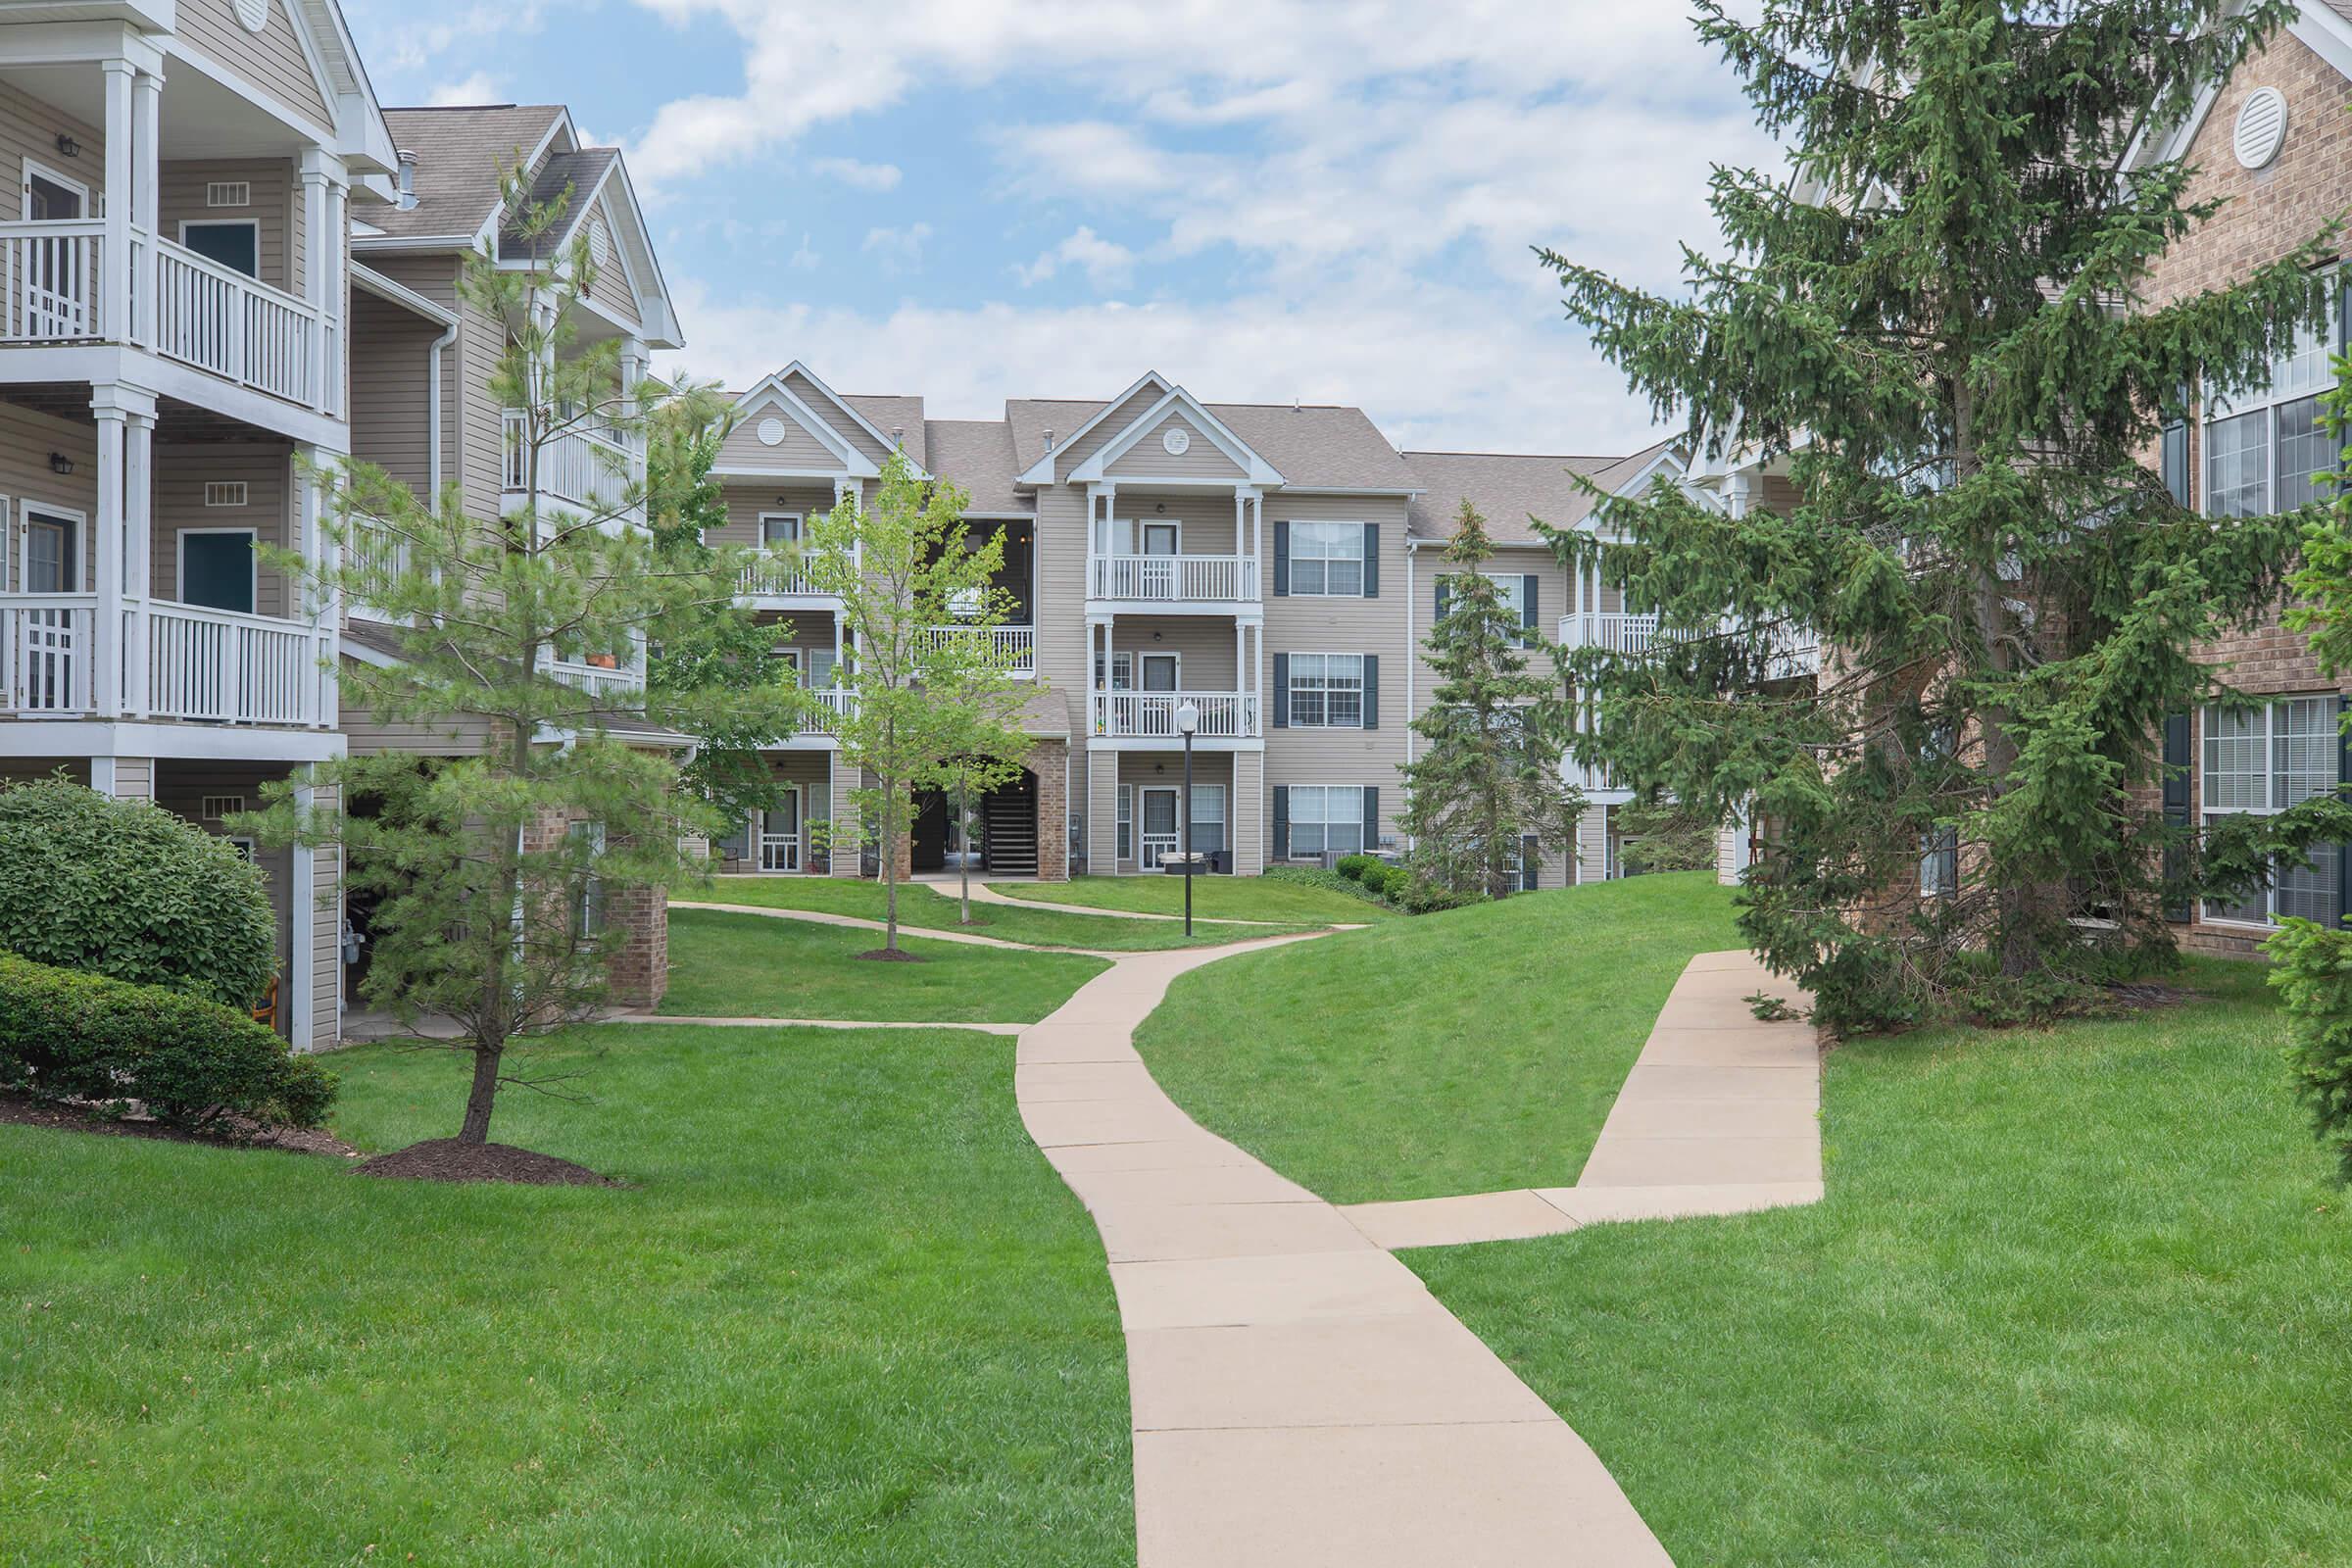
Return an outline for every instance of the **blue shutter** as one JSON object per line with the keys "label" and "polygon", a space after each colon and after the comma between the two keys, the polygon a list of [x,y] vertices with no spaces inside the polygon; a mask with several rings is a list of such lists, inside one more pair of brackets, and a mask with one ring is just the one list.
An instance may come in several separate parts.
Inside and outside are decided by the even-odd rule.
{"label": "blue shutter", "polygon": [[1531,640],[1535,634],[1539,616],[1538,595],[1540,579],[1533,573],[1522,576],[1521,616],[1523,628]]}
{"label": "blue shutter", "polygon": [[1362,792],[1361,823],[1362,841],[1362,853],[1369,854],[1375,853],[1379,845],[1380,790],[1378,786],[1364,786]]}
{"label": "blue shutter", "polygon": [[2184,509],[2191,505],[2191,491],[2188,459],[2188,428],[2185,419],[2177,419],[2163,426],[2161,441],[2161,466],[2163,482],[2175,503]]}
{"label": "blue shutter", "polygon": [[1273,808],[1273,857],[1279,861],[1290,858],[1290,836],[1288,787],[1276,785],[1272,792]]}
{"label": "blue shutter", "polygon": [[[2193,757],[2191,715],[2183,713],[2167,716],[2162,730],[2165,772],[2162,787],[2162,810],[2169,826],[2184,831],[2190,824],[2191,776],[2189,771]],[[2163,872],[2168,878],[2180,872],[2180,851],[2168,849],[2163,858]],[[2185,904],[2166,907],[2165,918],[2184,922],[2192,918],[2193,909]]]}
{"label": "blue shutter", "polygon": [[1448,574],[1440,574],[1435,579],[1435,621],[1443,621],[1448,612],[1449,598]]}
{"label": "blue shutter", "polygon": [[1540,840],[1535,834],[1522,837],[1520,850],[1521,867],[1521,891],[1537,891],[1539,884],[1540,858],[1541,849]]}
{"label": "blue shutter", "polygon": [[1365,598],[1380,598],[1379,571],[1379,543],[1380,529],[1378,523],[1364,523],[1363,528],[1363,548],[1362,591]]}
{"label": "blue shutter", "polygon": [[1276,598],[1288,596],[1290,589],[1290,522],[1278,519],[1273,525],[1274,572],[1273,594]]}
{"label": "blue shutter", "polygon": [[1280,728],[1288,727],[1289,678],[1288,654],[1278,653],[1273,656],[1273,727]]}
{"label": "blue shutter", "polygon": [[1378,655],[1364,655],[1362,659],[1362,708],[1361,728],[1368,730],[1379,729],[1378,715],[1379,696]]}

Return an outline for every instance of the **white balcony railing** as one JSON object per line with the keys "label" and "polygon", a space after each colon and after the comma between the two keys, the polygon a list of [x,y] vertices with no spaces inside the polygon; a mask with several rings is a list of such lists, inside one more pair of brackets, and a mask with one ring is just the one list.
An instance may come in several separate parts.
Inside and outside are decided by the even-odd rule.
{"label": "white balcony railing", "polygon": [[779,554],[772,556],[762,552],[759,558],[745,566],[739,574],[738,592],[747,597],[817,596],[820,592],[793,556]]}
{"label": "white balcony railing", "polygon": [[855,694],[851,689],[840,687],[810,688],[807,693],[817,704],[816,710],[804,718],[802,727],[805,733],[827,735],[836,733],[838,721],[856,710]]}
{"label": "white balcony railing", "polygon": [[[643,460],[617,433],[581,428],[565,430],[543,443],[538,452],[537,488],[542,497],[598,512],[618,511],[632,484],[643,480]],[[509,409],[503,422],[505,443],[504,489],[511,494],[524,494],[531,488],[530,451],[519,443],[525,415]]]}
{"label": "white balcony railing", "polygon": [[93,670],[96,601],[95,595],[0,594],[0,710],[17,716],[72,715],[90,712],[94,706]]}
{"label": "white balcony railing", "polygon": [[1653,613],[1592,612],[1571,613],[1559,619],[1557,640],[1563,648],[1594,647],[1621,654],[1640,654],[1647,651],[1658,636],[1658,616]]}
{"label": "white balcony railing", "polygon": [[156,348],[159,353],[243,385],[306,407],[318,403],[314,381],[315,355],[326,329],[318,307],[168,240],[157,242]]}
{"label": "white balcony railing", "polygon": [[[1000,626],[989,630],[998,647],[1007,650],[1010,660],[1010,673],[1017,678],[1032,678],[1035,670],[1035,629],[1028,626]],[[975,628],[954,625],[931,627],[928,634],[934,644],[944,643],[950,639],[971,635]]]}
{"label": "white balcony railing", "polygon": [[1165,603],[1190,602],[1218,603],[1255,602],[1259,597],[1258,558],[1247,556],[1156,555],[1090,557],[1089,596],[1096,599]]}
{"label": "white balcony railing", "polygon": [[311,725],[333,721],[328,675],[319,668],[320,651],[317,634],[307,623],[174,603],[156,602],[147,607],[146,623],[147,710],[156,716],[236,723]]}
{"label": "white balcony railing", "polygon": [[643,669],[599,664],[577,661],[550,660],[542,666],[557,680],[584,691],[601,704],[617,708],[632,708],[640,705],[645,687],[645,675]]}
{"label": "white balcony railing", "polygon": [[1176,721],[1176,708],[1188,702],[1199,710],[1197,739],[1240,739],[1259,737],[1257,694],[1251,693],[1098,691],[1092,694],[1093,732],[1106,738],[1156,738],[1181,740]]}
{"label": "white balcony railing", "polygon": [[69,342],[103,337],[100,256],[104,223],[92,221],[10,221],[0,226],[0,341],[19,343]]}

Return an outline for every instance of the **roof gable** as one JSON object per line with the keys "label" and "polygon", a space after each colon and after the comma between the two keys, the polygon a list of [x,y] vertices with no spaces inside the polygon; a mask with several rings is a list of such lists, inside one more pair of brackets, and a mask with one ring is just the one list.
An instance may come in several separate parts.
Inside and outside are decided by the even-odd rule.
{"label": "roof gable", "polygon": [[[2283,30],[2347,78],[2352,78],[2352,0],[2303,0],[2296,16]],[[2126,159],[2133,168],[2184,158],[2228,85],[2227,81],[2205,82],[2186,118],[2156,134],[2143,133]]]}
{"label": "roof gable", "polygon": [[[1281,486],[1284,476],[1183,388],[1169,385],[1152,373],[1146,381],[1157,381],[1168,388],[1152,406],[1077,464],[1067,476],[1067,483],[1098,482],[1109,477],[1109,467],[1135,449],[1149,435],[1164,431],[1177,422],[1204,437],[1250,485]],[[1159,473],[1148,459],[1142,466]]]}
{"label": "roof gable", "polygon": [[[851,401],[836,393],[801,362],[797,360],[760,384],[774,387],[818,417],[868,466],[862,472],[876,473],[894,451],[903,451]],[[913,452],[904,453],[916,477],[927,478],[931,476]]]}
{"label": "roof gable", "polygon": [[873,478],[880,471],[874,462],[790,388],[780,372],[762,380],[736,399],[737,423],[724,442],[716,467],[722,472],[814,473]]}

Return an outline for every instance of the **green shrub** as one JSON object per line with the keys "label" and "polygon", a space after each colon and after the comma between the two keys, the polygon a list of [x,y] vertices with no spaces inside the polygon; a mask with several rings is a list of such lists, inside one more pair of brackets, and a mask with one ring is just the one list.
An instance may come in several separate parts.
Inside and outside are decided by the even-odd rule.
{"label": "green shrub", "polygon": [[1304,866],[1271,866],[1261,873],[1265,878],[1318,888],[1372,902],[1379,902],[1378,895],[1359,882],[1345,876],[1336,871]]}
{"label": "green shrub", "polygon": [[1360,882],[1367,892],[1376,896],[1382,895],[1396,882],[1397,878],[1406,874],[1402,869],[1375,859],[1371,864],[1364,868],[1360,876]]}
{"label": "green shrub", "polygon": [[1342,856],[1336,862],[1335,868],[1339,875],[1352,881],[1363,881],[1367,871],[1383,867],[1384,863],[1375,857],[1361,854]]}
{"label": "green shrub", "polygon": [[1408,913],[1419,914],[1454,909],[1487,901],[1485,894],[1458,891],[1399,866],[1390,880],[1387,892],[1389,901]]}
{"label": "green shrub", "polygon": [[229,843],[147,803],[113,800],[61,777],[0,786],[0,947],[36,961],[183,992],[246,1010],[262,999],[275,966],[275,919],[260,871]]}
{"label": "green shrub", "polygon": [[334,1099],[334,1081],[314,1059],[292,1055],[274,1032],[233,1009],[184,993],[47,965],[0,952],[0,1085],[46,1099],[106,1102],[136,1098],[161,1121],[197,1128],[227,1112],[271,1125],[316,1126]]}
{"label": "green shrub", "polygon": [[2336,1155],[2338,1180],[2352,1184],[2352,931],[2328,928],[2307,920],[2289,917],[2263,945],[2275,962],[2268,981],[2281,993],[2292,1035],[2286,1057],[2298,1095],[2311,1113],[2315,1135]]}

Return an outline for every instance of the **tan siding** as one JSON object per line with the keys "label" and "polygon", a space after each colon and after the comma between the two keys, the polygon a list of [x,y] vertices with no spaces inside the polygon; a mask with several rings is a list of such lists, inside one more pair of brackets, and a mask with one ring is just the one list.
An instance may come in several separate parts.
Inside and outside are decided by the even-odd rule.
{"label": "tan siding", "polygon": [[715,545],[751,546],[759,543],[759,517],[764,513],[800,513],[805,528],[810,520],[831,511],[836,501],[831,484],[772,483],[730,483],[725,489],[728,523],[709,543]]}
{"label": "tan siding", "polygon": [[1129,615],[1115,619],[1112,630],[1113,653],[1136,656],[1135,685],[1142,688],[1141,658],[1147,655],[1173,654],[1180,656],[1180,690],[1213,693],[1236,691],[1236,623],[1229,617],[1178,615],[1152,616]]}
{"label": "tan siding", "polygon": [[402,308],[356,290],[351,304],[353,385],[350,407],[353,457],[382,466],[391,477],[424,498],[430,481],[430,413],[429,390],[431,348],[443,328]]}
{"label": "tan siding", "polygon": [[[717,465],[722,467],[736,466],[846,472],[846,466],[803,422],[796,413],[773,398],[764,398],[744,414],[723,444]],[[777,446],[766,445],[760,437],[759,426],[770,416],[783,422],[784,438]]]}
{"label": "tan siding", "polygon": [[[361,408],[368,407],[369,427],[384,437],[388,450],[398,456],[397,419],[413,418],[419,432],[415,439],[421,446],[429,410],[424,399],[425,368],[420,348],[412,368],[404,352],[386,353],[387,340],[372,337],[356,341],[352,361],[355,444],[360,439]],[[367,263],[372,270],[453,312],[458,310],[457,281],[460,264],[455,257],[445,256],[372,257]],[[464,482],[462,459],[466,421],[463,383],[468,362],[461,346],[465,328],[461,320],[461,343],[453,343],[442,355],[442,451],[444,482]],[[408,406],[407,386],[416,386],[414,413],[404,416],[396,412]],[[425,346],[440,335],[441,328],[426,322]],[[427,479],[419,463],[417,477],[411,482],[421,491]],[[370,384],[380,375],[390,380],[391,388],[380,390]],[[390,464],[362,450],[359,455]],[[416,461],[413,452],[403,461]]]}
{"label": "tan siding", "polygon": [[288,10],[288,0],[271,0],[269,22],[260,33],[248,31],[234,15],[230,0],[179,0],[174,16],[177,34],[215,64],[248,78],[253,84],[280,98],[288,106],[312,119],[321,128],[330,128],[332,117],[312,71]]}
{"label": "tan siding", "polygon": [[[24,219],[23,178],[27,160],[89,187],[94,203],[103,189],[105,161],[103,132],[8,82],[0,81],[0,160],[5,162],[5,179],[0,181],[0,208],[12,220]],[[69,134],[79,146],[79,157],[68,160],[56,148],[58,135]]]}
{"label": "tan siding", "polygon": [[[180,241],[183,221],[254,221],[258,229],[260,280],[298,295],[301,290],[299,201],[292,163],[281,160],[169,161],[160,166],[160,210],[166,238]],[[207,184],[218,181],[241,181],[251,185],[251,203],[241,207],[208,207]]]}
{"label": "tan siding", "polygon": [[[1140,526],[1146,522],[1176,521],[1180,526],[1179,550],[1186,555],[1237,555],[1235,510],[1231,495],[1219,496],[1181,492],[1121,491],[1116,497],[1118,519]],[[1124,533],[1120,549],[1128,548]],[[1083,494],[1078,502],[1083,514]],[[1140,540],[1140,530],[1131,537]]]}
{"label": "tan siding", "polygon": [[607,262],[593,269],[589,293],[591,300],[624,320],[634,323],[641,319],[637,300],[629,285],[619,251],[618,227],[612,222],[609,202],[601,197],[590,212],[589,222],[602,221],[606,233],[612,241]]}
{"label": "tan siding", "polygon": [[[1192,419],[1173,412],[1104,469],[1113,478],[1150,475],[1196,478],[1245,479],[1248,472],[1219,450]],[[1169,454],[1163,443],[1166,431],[1180,428],[1191,436],[1190,448],[1180,456]]]}
{"label": "tan siding", "polygon": [[[181,529],[252,528],[261,544],[284,548],[289,543],[290,453],[282,447],[271,457],[243,444],[159,448],[156,452],[150,591],[159,599],[178,601],[178,534]],[[285,615],[290,610],[288,585],[281,574],[264,565],[257,568],[256,611],[263,615]],[[248,487],[248,504],[240,508],[204,506],[204,486],[208,481],[244,481]]]}
{"label": "tan siding", "polygon": [[406,753],[450,757],[478,756],[489,745],[489,721],[476,718],[460,718],[437,723],[381,721],[370,711],[352,707],[347,701],[341,709],[341,727],[352,755],[361,756],[388,753]]}
{"label": "tan siding", "polygon": [[490,386],[507,347],[506,327],[470,300],[458,300],[462,327],[454,356],[459,362],[459,391],[461,466],[455,475],[464,485],[466,506],[470,514],[484,517],[496,512],[502,491],[506,453],[502,402]]}
{"label": "tan siding", "polygon": [[[1089,733],[1087,710],[1091,673],[1084,610],[1087,550],[1086,503],[1083,491],[1052,486],[1037,494],[1036,560],[1035,662],[1038,676],[1064,698],[1070,735],[1081,738]],[[1089,756],[1082,740],[1073,745],[1071,796],[1091,813],[1093,795],[1088,783]]]}
{"label": "tan siding", "polygon": [[[23,590],[23,519],[27,505],[43,506],[80,514],[79,562],[82,591],[95,591],[93,519],[97,501],[96,436],[94,426],[62,419],[0,403],[0,497],[7,497],[5,581],[11,591]],[[58,475],[48,466],[53,451],[73,461],[74,473]]]}
{"label": "tan siding", "polygon": [[880,466],[890,457],[890,449],[866,430],[851,413],[844,411],[804,375],[796,373],[785,380],[785,386],[830,427],[857,450]]}
{"label": "tan siding", "polygon": [[[211,834],[227,836],[220,822],[201,817],[204,796],[242,796],[249,809],[261,807],[260,791],[263,780],[286,777],[283,767],[264,769],[247,763],[166,760],[155,772],[155,803]],[[275,921],[274,947],[281,981],[280,1002],[282,1019],[292,1001],[291,977],[287,965],[291,944],[292,882],[292,852],[286,849],[257,848],[255,861],[265,876]]]}
{"label": "tan siding", "polygon": [[1055,454],[1055,476],[1060,480],[1088,457],[1122,433],[1133,423],[1144,416],[1166,393],[1155,385],[1147,385],[1102,420],[1082,440],[1069,442]]}
{"label": "tan siding", "polygon": [[[1143,812],[1141,791],[1147,787],[1177,789],[1180,823],[1182,808],[1183,761],[1181,753],[1130,752],[1101,754],[1102,771],[1106,776],[1106,809],[1102,818],[1102,857],[1104,863],[1090,868],[1098,872],[1108,870],[1117,846],[1116,787],[1122,783],[1134,791],[1133,825],[1129,858],[1117,861],[1116,870],[1125,873],[1139,872]],[[1197,753],[1193,763],[1196,785],[1220,784],[1226,787],[1227,846],[1232,847],[1238,822],[1234,802],[1234,770],[1238,753]]]}

